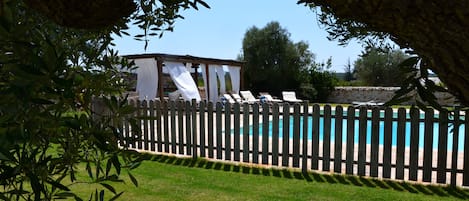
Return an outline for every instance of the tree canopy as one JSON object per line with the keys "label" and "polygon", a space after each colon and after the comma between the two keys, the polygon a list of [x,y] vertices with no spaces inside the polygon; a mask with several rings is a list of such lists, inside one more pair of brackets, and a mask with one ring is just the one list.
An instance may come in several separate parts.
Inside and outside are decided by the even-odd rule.
{"label": "tree canopy", "polygon": [[331,65],[331,59],[326,63],[317,63],[314,59],[315,55],[309,50],[309,44],[303,41],[295,43],[290,38],[290,34],[286,29],[282,28],[278,22],[270,22],[263,28],[251,27],[245,34],[243,41],[243,54],[239,56],[245,61],[244,70],[244,83],[246,87],[255,92],[269,92],[280,97],[281,91],[297,91],[300,98],[312,101],[325,101],[333,89],[336,82],[335,76],[328,71]]}
{"label": "tree canopy", "polygon": [[401,86],[404,79],[403,78],[407,77],[407,72],[401,69],[400,69],[399,65],[408,57],[405,53],[400,50],[382,50],[378,48],[372,48],[364,52],[362,56],[355,61],[354,66],[355,73],[358,80],[367,85],[374,86]]}
{"label": "tree canopy", "polygon": [[282,28],[278,22],[270,22],[263,28],[252,27],[246,31],[243,41],[243,53],[239,56],[246,62],[244,68],[244,83],[246,87],[255,92],[270,92],[276,95],[280,95],[281,91],[288,90],[294,90],[298,89],[302,81],[301,74],[310,67],[314,61],[314,54],[308,50],[309,46],[306,42],[302,41],[295,43],[290,39],[290,34],[286,29]]}
{"label": "tree canopy", "polygon": [[319,8],[319,18],[326,26],[331,38],[336,39],[344,43],[353,38],[364,39],[368,37],[375,39],[382,39],[388,37],[397,44],[404,48],[409,48],[415,51],[422,60],[421,70],[432,69],[446,85],[449,91],[457,97],[463,105],[469,105],[469,59],[469,33],[467,29],[469,25],[469,1],[465,0],[455,1],[441,1],[437,0],[421,1],[393,0],[351,0],[347,1],[337,0],[301,0],[297,3],[302,3],[314,8]]}

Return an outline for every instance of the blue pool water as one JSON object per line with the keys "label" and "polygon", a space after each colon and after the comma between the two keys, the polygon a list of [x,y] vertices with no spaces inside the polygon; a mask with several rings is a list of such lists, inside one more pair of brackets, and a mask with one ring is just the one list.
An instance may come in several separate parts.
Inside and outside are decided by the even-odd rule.
{"label": "blue pool water", "polygon": [[[460,124],[459,129],[458,150],[461,151],[464,149],[464,136],[465,128],[464,124]],[[433,148],[436,149],[438,148],[438,144],[439,124],[434,122],[433,129]],[[411,126],[410,122],[405,122],[405,146],[410,148],[410,132]],[[424,143],[424,135],[425,129],[424,124],[422,121],[419,125],[419,147],[423,149]],[[451,124],[449,124],[448,131],[448,136],[447,140],[448,144],[448,150],[452,150],[453,140],[453,130],[454,126]],[[397,121],[393,121],[392,126],[392,146],[395,146],[397,143]],[[383,146],[384,140],[384,122],[380,120],[379,125],[379,144]],[[347,120],[343,118],[342,127],[342,141],[346,143],[347,135]],[[359,121],[355,119],[354,124],[354,142],[358,144],[359,132]],[[372,125],[371,120],[367,120],[367,135],[366,140],[367,144],[371,144],[371,133]],[[321,116],[319,123],[319,138],[322,142],[324,135],[324,120]],[[335,120],[333,117],[331,120],[331,142],[335,142]],[[310,116],[307,121],[308,125],[308,139],[312,138],[311,134],[312,130],[312,117]],[[290,138],[293,138],[293,117],[290,117],[290,121],[289,130]],[[283,136],[283,122],[280,118],[279,125],[279,137],[282,138]],[[303,131],[303,118],[300,118],[300,139],[302,139]],[[259,126],[259,136],[262,136],[263,130],[262,122]],[[272,122],[269,122],[269,136],[272,136]],[[250,126],[250,134],[252,135],[253,128],[254,127]],[[243,133],[243,129],[241,128],[240,132]]]}

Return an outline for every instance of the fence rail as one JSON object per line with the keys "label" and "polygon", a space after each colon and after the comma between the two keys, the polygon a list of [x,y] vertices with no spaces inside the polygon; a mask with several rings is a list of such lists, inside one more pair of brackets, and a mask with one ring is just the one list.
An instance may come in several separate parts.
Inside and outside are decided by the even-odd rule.
{"label": "fence rail", "polygon": [[403,109],[358,107],[324,106],[303,104],[226,104],[201,102],[197,104],[189,102],[130,101],[139,109],[134,115],[139,121],[136,128],[125,120],[121,128],[128,146],[140,150],[196,157],[204,157],[214,159],[286,167],[299,168],[304,171],[315,170],[353,175],[447,184],[462,186],[469,186],[469,132],[467,111],[435,111],[431,109],[422,111],[415,108]]}

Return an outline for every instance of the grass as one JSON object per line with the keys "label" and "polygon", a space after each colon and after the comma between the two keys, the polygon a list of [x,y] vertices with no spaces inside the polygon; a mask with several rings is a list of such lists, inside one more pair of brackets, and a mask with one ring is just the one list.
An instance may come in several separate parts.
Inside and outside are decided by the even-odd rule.
{"label": "grass", "polygon": [[[209,200],[323,200],[436,200],[440,201],[449,200],[469,199],[469,191],[465,189],[442,186],[430,186],[384,180],[362,178],[358,177],[311,173],[304,174],[300,172],[287,169],[268,169],[250,166],[240,166],[224,163],[220,163],[204,160],[192,160],[158,155],[149,157],[143,164],[132,173],[139,181],[139,187],[134,187],[128,178],[123,184],[113,184],[116,189],[125,191],[119,200]],[[93,192],[96,186],[82,185],[77,185],[72,188],[83,195],[87,192]]]}

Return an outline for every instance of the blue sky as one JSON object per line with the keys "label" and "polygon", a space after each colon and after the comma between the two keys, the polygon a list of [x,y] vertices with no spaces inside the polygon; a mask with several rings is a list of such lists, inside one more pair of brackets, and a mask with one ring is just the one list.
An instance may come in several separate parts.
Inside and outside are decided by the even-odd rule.
{"label": "blue sky", "polygon": [[[192,9],[181,12],[185,19],[176,21],[174,32],[166,32],[162,38],[156,37],[152,38],[146,51],[144,51],[144,42],[136,41],[131,37],[116,38],[115,43],[120,55],[147,53],[161,53],[198,56],[225,59],[235,59],[241,51],[243,38],[246,31],[253,26],[261,28],[271,21],[276,21],[291,34],[291,38],[294,42],[305,41],[309,44],[310,49],[316,56],[316,61],[323,62],[332,56],[332,70],[341,73],[349,58],[352,64],[358,57],[363,47],[356,43],[350,43],[347,47],[338,46],[337,41],[328,41],[326,32],[317,21],[316,14],[305,6],[296,4],[296,0],[206,0],[212,9],[201,8],[197,11]],[[134,35],[143,32],[133,27],[129,33]]]}

